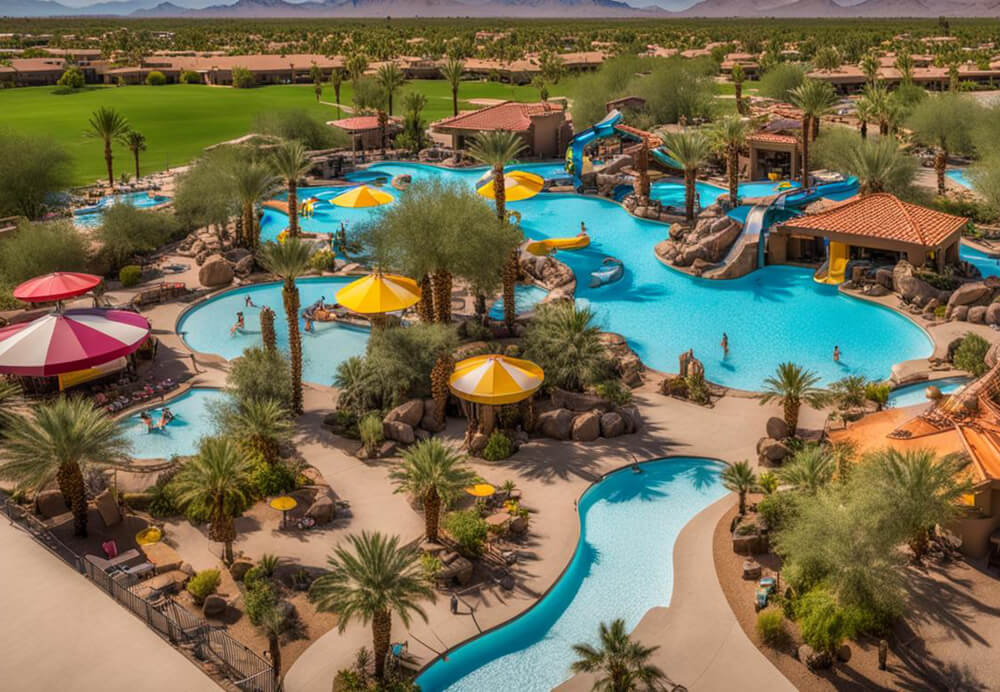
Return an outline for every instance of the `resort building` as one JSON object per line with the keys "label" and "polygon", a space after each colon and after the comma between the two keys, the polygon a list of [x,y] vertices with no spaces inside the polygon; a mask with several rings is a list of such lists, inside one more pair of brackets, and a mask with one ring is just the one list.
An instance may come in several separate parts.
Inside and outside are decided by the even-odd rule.
{"label": "resort building", "polygon": [[903,201],[888,193],[876,193],[849,199],[821,212],[792,219],[773,228],[768,235],[768,263],[814,262],[826,257],[826,243],[835,242],[848,246],[848,258],[854,260],[869,260],[881,264],[894,264],[903,258],[917,268],[929,264],[941,271],[946,264],[958,264],[962,231],[970,221],[966,218],[947,214]]}
{"label": "resort building", "polygon": [[127,83],[143,83],[151,71],[161,71],[170,83],[178,81],[182,73],[190,71],[198,73],[204,83],[211,85],[231,85],[233,81],[232,73],[234,68],[243,68],[250,71],[256,84],[290,84],[311,82],[310,70],[314,65],[320,68],[326,80],[334,68],[343,68],[343,60],[338,57],[331,57],[315,54],[293,54],[289,55],[258,55],[151,57],[144,60],[140,66],[131,66],[109,69],[104,74],[106,83],[113,83],[120,78]]}
{"label": "resort building", "polygon": [[762,180],[772,176],[782,179],[799,179],[801,159],[801,149],[799,138],[793,135],[767,132],[759,132],[747,137],[750,180]]}
{"label": "resort building", "polygon": [[[844,64],[832,71],[821,70],[810,72],[808,77],[828,82],[835,86],[840,93],[855,93],[860,91],[867,82],[867,77],[857,65]],[[949,68],[945,67],[936,67],[929,65],[923,67],[915,66],[911,76],[913,83],[928,89],[937,90],[948,89],[950,82]],[[1000,61],[994,60],[987,69],[981,69],[973,64],[964,64],[958,67],[959,81],[989,86],[1000,82]],[[894,58],[887,61],[891,64],[884,64],[878,71],[878,80],[890,87],[899,85],[902,81],[902,74],[894,67]]]}
{"label": "resort building", "polygon": [[[39,58],[12,58],[7,65],[0,64],[0,83],[5,83],[20,87],[25,86],[40,86],[55,85],[69,65],[66,59],[61,57],[43,57]],[[93,82],[98,81],[98,65],[82,60],[75,65],[83,71],[86,82]]]}
{"label": "resort building", "polygon": [[529,157],[556,158],[563,156],[567,145],[572,135],[572,129],[562,104],[557,102],[524,103],[505,101],[474,111],[466,112],[432,123],[430,127],[433,133],[450,137],[452,148],[462,149],[470,139],[482,132],[502,130],[511,131],[521,135],[526,147],[524,155]]}
{"label": "resort building", "polygon": [[[353,151],[362,151],[382,148],[381,133],[377,115],[361,115],[327,122],[328,126],[343,132],[351,138]],[[391,139],[402,130],[398,118],[390,118],[387,125],[385,134],[387,141]]]}

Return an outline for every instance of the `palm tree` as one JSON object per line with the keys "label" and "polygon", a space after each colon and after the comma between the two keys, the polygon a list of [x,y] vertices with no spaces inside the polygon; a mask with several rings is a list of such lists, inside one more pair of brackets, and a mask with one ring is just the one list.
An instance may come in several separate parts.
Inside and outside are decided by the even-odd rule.
{"label": "palm tree", "polygon": [[251,501],[249,478],[253,468],[251,459],[242,453],[232,440],[222,437],[208,437],[201,440],[198,454],[185,463],[171,484],[175,490],[177,503],[187,511],[196,510],[207,513],[209,526],[208,535],[210,540],[224,544],[224,562],[233,563],[233,544],[236,534],[234,518],[242,513]]}
{"label": "palm tree", "polygon": [[307,173],[312,168],[312,160],[307,154],[305,146],[301,142],[294,140],[286,140],[273,150],[271,154],[271,162],[274,172],[285,180],[288,192],[289,225],[288,232],[289,237],[295,237],[299,236],[297,186],[299,178]]}
{"label": "palm tree", "polygon": [[833,383],[830,388],[831,393],[841,408],[846,409],[855,408],[864,404],[865,400],[865,393],[868,382],[867,378],[861,375],[849,375]]}
{"label": "palm tree", "polygon": [[425,517],[425,533],[427,540],[434,542],[438,541],[438,530],[441,508],[450,504],[463,488],[475,482],[477,476],[466,464],[466,456],[434,437],[409,447],[403,454],[403,463],[389,475],[397,485],[396,492],[406,492],[422,501]]}
{"label": "palm tree", "polygon": [[725,157],[729,190],[730,205],[736,206],[738,199],[739,167],[739,153],[746,145],[746,140],[753,130],[750,122],[738,116],[731,116],[722,119],[715,123],[709,132],[714,148]]}
{"label": "palm tree", "polygon": [[873,122],[878,122],[880,135],[884,136],[888,135],[895,115],[893,106],[894,102],[886,88],[875,83],[869,83],[863,88],[861,96],[858,100],[856,107],[860,109],[871,118]]}
{"label": "palm tree", "polygon": [[5,460],[0,466],[0,479],[13,481],[20,487],[39,491],[55,480],[74,517],[74,536],[87,537],[87,502],[83,471],[86,466],[129,466],[130,444],[124,436],[124,428],[100,409],[94,408],[91,402],[80,397],[60,397],[50,402],[38,405],[26,415],[9,417],[0,449]]}
{"label": "palm tree", "polygon": [[141,152],[145,151],[147,147],[146,142],[146,137],[141,133],[131,129],[117,137],[118,141],[132,152],[134,158],[135,168],[135,176],[137,180],[141,177],[140,170],[139,156]]}
{"label": "palm tree", "polygon": [[114,109],[102,106],[92,114],[89,120],[90,129],[86,132],[89,137],[101,139],[104,145],[104,157],[110,186],[114,186],[113,164],[112,143],[130,129],[126,119]]}
{"label": "palm tree", "polygon": [[855,115],[859,122],[859,132],[862,139],[867,138],[868,123],[877,119],[872,103],[863,97],[860,97],[855,103]]}
{"label": "palm tree", "polygon": [[271,466],[279,460],[281,443],[289,439],[293,428],[288,412],[276,399],[266,398],[264,399],[247,399],[222,408],[219,414],[219,427],[223,434],[233,439],[250,454],[257,456]]}
{"label": "palm tree", "polygon": [[379,68],[376,75],[376,79],[386,96],[389,116],[393,115],[393,97],[395,92],[404,85],[406,81],[404,73],[393,63],[387,63]]}
{"label": "palm tree", "polygon": [[440,69],[441,76],[448,82],[450,87],[452,96],[453,116],[458,116],[458,95],[460,83],[463,75],[465,66],[463,60],[451,56]]}
{"label": "palm tree", "polygon": [[343,72],[337,68],[333,68],[331,72],[330,82],[335,94],[335,100],[337,107],[338,119],[342,116],[340,98],[341,100],[341,88],[343,81]]}
{"label": "palm tree", "polygon": [[744,460],[726,466],[720,473],[723,486],[730,491],[738,493],[739,497],[739,511],[741,515],[746,513],[746,495],[756,487],[758,479],[748,461]]}
{"label": "palm tree", "polygon": [[881,500],[893,509],[893,519],[907,539],[916,560],[920,561],[926,553],[931,532],[935,525],[946,523],[958,514],[958,501],[971,490],[971,482],[963,471],[970,461],[963,455],[947,455],[940,457],[931,449],[921,449],[902,451],[892,448],[887,448],[868,455],[862,465],[863,480],[879,493]]}
{"label": "palm tree", "polygon": [[368,57],[363,53],[355,53],[348,57],[345,62],[345,67],[351,79],[353,86],[356,90],[359,80],[368,68]]}
{"label": "palm tree", "polygon": [[601,338],[601,328],[597,325],[596,313],[589,307],[580,307],[569,300],[540,305],[527,329],[524,340],[524,356],[539,363],[544,368],[547,383],[573,391],[582,391],[586,386],[607,377],[608,365],[607,353]]}
{"label": "palm tree", "polygon": [[599,625],[600,648],[595,647],[587,643],[575,644],[572,648],[578,659],[571,664],[571,671],[575,673],[591,673],[599,676],[591,688],[596,691],[617,692],[629,692],[635,690],[662,690],[667,678],[664,672],[649,661],[659,647],[647,647],[632,640],[625,630],[624,620],[618,617],[609,626],[603,622]]}
{"label": "palm tree", "polygon": [[948,157],[950,153],[967,153],[973,150],[972,129],[979,118],[979,109],[972,99],[955,93],[947,93],[925,99],[915,107],[908,121],[908,125],[918,143],[938,149],[934,161],[937,182],[938,194],[945,195],[945,178]]}
{"label": "palm tree", "polygon": [[[513,159],[525,149],[525,142],[517,133],[501,130],[483,132],[476,136],[468,150],[469,156],[492,168],[494,198],[498,218],[502,221],[506,221],[506,198],[504,169],[507,163]],[[508,329],[512,329],[516,315],[514,294],[519,268],[519,248],[512,251],[502,275],[503,283],[502,291],[504,304],[504,322]]]}
{"label": "palm tree", "polygon": [[268,649],[272,667],[273,678],[276,688],[280,688],[278,684],[281,677],[282,662],[280,641],[282,636],[289,628],[289,621],[285,612],[277,607],[272,606],[263,613],[258,627],[268,640]]}
{"label": "palm tree", "polygon": [[[237,158],[233,162],[233,168],[229,171],[241,210],[241,236],[238,240],[243,247],[254,248],[259,244],[259,234],[257,228],[256,206],[272,196],[278,184],[278,178],[274,175],[271,167],[261,162],[241,160]],[[290,209],[290,223],[292,214]]]}
{"label": "palm tree", "polygon": [[873,52],[868,52],[861,59],[858,66],[867,79],[869,84],[874,84],[877,80],[880,67],[880,63],[877,55]]}
{"label": "palm tree", "polygon": [[297,415],[303,412],[302,395],[302,348],[299,321],[300,298],[295,280],[310,269],[311,246],[296,238],[287,238],[283,243],[269,243],[260,249],[258,258],[262,266],[268,271],[280,277],[283,281],[282,297],[289,329],[289,344],[291,373],[293,386],[292,413]]}
{"label": "palm tree", "polygon": [[371,533],[365,531],[360,535],[354,534],[347,537],[348,546],[340,544],[328,559],[330,572],[318,578],[311,586],[309,596],[315,603],[318,610],[337,613],[339,630],[341,634],[351,622],[358,618],[364,625],[372,624],[376,678],[382,679],[391,640],[392,615],[396,614],[405,627],[409,627],[413,614],[418,614],[426,623],[427,617],[419,601],[436,599],[434,593],[424,577],[417,551],[399,546],[399,536],[389,537],[377,532]]}
{"label": "palm tree", "polygon": [[832,85],[823,81],[807,79],[789,93],[790,99],[793,104],[802,110],[801,132],[802,148],[802,187],[808,187],[809,181],[809,141],[818,135],[819,121],[822,116],[827,113],[836,101],[836,94]]}
{"label": "palm tree", "polygon": [[817,385],[821,379],[814,373],[790,362],[786,362],[779,365],[774,375],[765,379],[763,392],[758,397],[762,406],[776,400],[783,405],[783,418],[792,436],[796,435],[800,408],[803,402],[817,409],[828,402],[828,393]]}
{"label": "palm tree", "polygon": [[911,85],[913,78],[914,62],[912,56],[907,52],[900,52],[896,58],[895,63],[895,67],[899,72],[901,76],[901,85]]}
{"label": "palm tree", "polygon": [[821,488],[829,484],[833,478],[836,467],[836,461],[829,447],[816,444],[808,444],[796,453],[790,463],[778,470],[777,474],[780,481],[798,491],[813,495]]}
{"label": "palm tree", "polygon": [[740,64],[736,63],[732,67],[730,75],[734,85],[734,95],[736,102],[737,113],[742,116],[745,110],[745,105],[743,101],[742,94],[743,84],[745,80],[745,74],[744,70]]}
{"label": "palm tree", "polygon": [[881,192],[891,192],[895,194],[905,194],[912,186],[917,168],[915,159],[903,151],[892,137],[877,136],[864,139],[846,130],[832,130],[821,138],[818,143],[824,167],[840,171],[858,177],[859,191],[863,195]]}
{"label": "palm tree", "polygon": [[685,130],[678,132],[664,132],[660,135],[663,141],[666,152],[681,165],[684,171],[685,191],[685,218],[689,223],[693,222],[695,215],[696,181],[698,169],[705,163],[712,149],[712,145],[709,139],[698,130]]}

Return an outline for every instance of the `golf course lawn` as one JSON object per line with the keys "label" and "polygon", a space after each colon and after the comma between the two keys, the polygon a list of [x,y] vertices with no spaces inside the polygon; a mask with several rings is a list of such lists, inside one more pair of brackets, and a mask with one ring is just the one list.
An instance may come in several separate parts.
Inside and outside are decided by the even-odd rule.
{"label": "golf course lawn", "polygon": [[[74,161],[74,183],[84,185],[104,176],[103,149],[99,141],[85,136],[89,115],[100,106],[112,107],[124,115],[132,128],[146,135],[148,149],[140,155],[142,173],[147,173],[185,164],[197,156],[206,146],[244,135],[248,132],[256,114],[263,112],[302,109],[325,121],[339,118],[335,106],[317,103],[312,85],[270,86],[247,89],[193,85],[167,85],[163,86],[89,87],[74,93],[60,93],[53,87],[18,88],[0,91],[0,129],[53,138],[68,150]],[[414,80],[407,83],[394,99],[394,108],[398,116],[403,94],[409,90],[419,90],[427,95],[428,101],[422,117],[429,123],[452,114],[449,84],[442,80]],[[536,101],[539,93],[533,87],[469,81],[461,83],[459,108],[470,109],[477,107],[464,99],[488,98]],[[125,147],[115,144],[115,171],[133,171],[132,155]],[[341,89],[341,103],[351,104],[351,83],[345,82]],[[323,101],[334,103],[333,87],[326,86],[323,92]],[[549,90],[553,96],[564,93],[563,83]]]}

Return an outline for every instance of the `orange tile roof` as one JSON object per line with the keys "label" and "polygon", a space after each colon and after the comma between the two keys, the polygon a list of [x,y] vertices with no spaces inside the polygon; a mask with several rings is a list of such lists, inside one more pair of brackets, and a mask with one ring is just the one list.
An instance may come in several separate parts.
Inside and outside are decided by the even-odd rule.
{"label": "orange tile roof", "polygon": [[798,144],[799,140],[796,136],[770,133],[762,133],[751,134],[747,139],[748,142],[757,143],[795,144]]}
{"label": "orange tile roof", "polygon": [[[377,129],[379,126],[377,115],[362,115],[330,121],[326,124],[350,132],[359,132]],[[394,117],[389,119],[389,126],[398,125],[398,118]]]}
{"label": "orange tile roof", "polygon": [[818,230],[893,240],[928,247],[936,247],[953,235],[959,233],[968,222],[967,218],[947,214],[918,205],[904,202],[889,193],[878,193],[849,199],[824,212],[797,218],[783,225],[794,230]]}
{"label": "orange tile roof", "polygon": [[532,118],[563,111],[562,105],[558,102],[550,103],[524,103],[505,101],[485,108],[452,116],[434,123],[432,127],[479,131],[490,130],[507,130],[517,132],[527,131],[531,126]]}

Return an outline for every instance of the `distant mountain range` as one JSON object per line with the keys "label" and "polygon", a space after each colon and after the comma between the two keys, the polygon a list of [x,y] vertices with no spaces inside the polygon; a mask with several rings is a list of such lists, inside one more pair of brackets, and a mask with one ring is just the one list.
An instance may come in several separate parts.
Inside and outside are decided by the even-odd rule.
{"label": "distant mountain range", "polygon": [[739,18],[762,17],[795,18],[825,17],[834,18],[858,17],[877,18],[902,17],[1000,17],[1000,0],[866,0],[850,6],[841,5],[831,0],[703,0],[684,10],[675,13],[653,5],[639,8],[618,0],[309,0],[297,3],[284,0],[238,0],[234,3],[195,7],[199,0],[114,0],[81,7],[69,7],[53,0],[1,0],[0,15],[21,17],[92,16],[227,18],[325,17],[502,17],[527,18],[560,17],[604,17],[615,18],[638,17],[661,18],[680,17]]}

